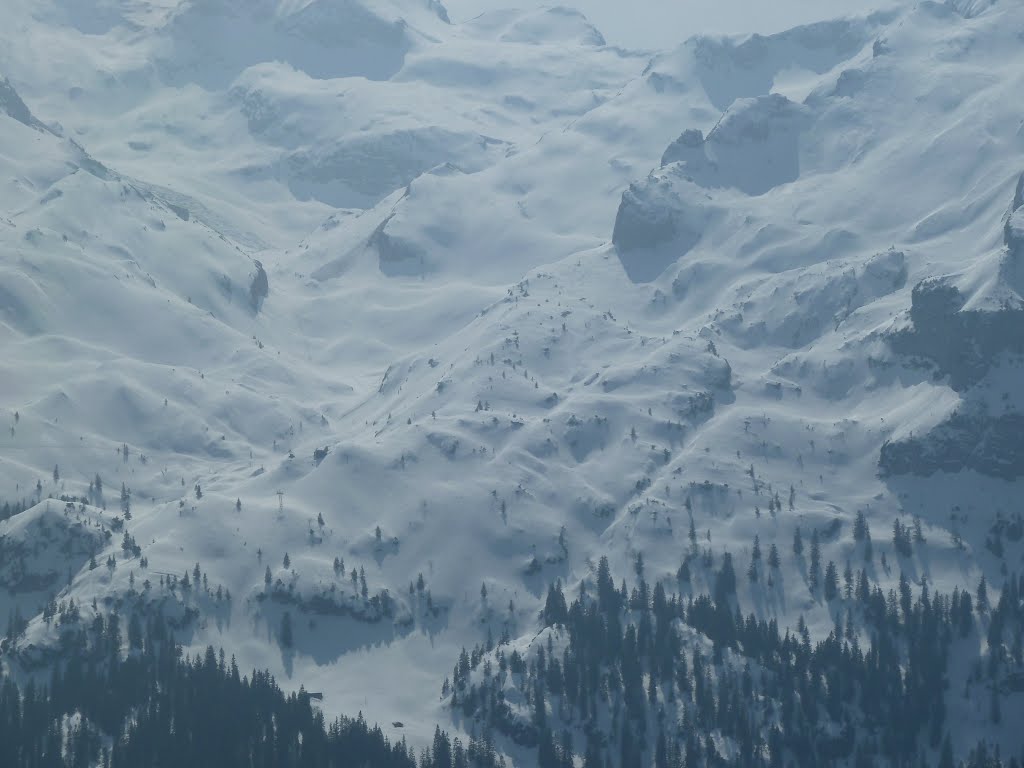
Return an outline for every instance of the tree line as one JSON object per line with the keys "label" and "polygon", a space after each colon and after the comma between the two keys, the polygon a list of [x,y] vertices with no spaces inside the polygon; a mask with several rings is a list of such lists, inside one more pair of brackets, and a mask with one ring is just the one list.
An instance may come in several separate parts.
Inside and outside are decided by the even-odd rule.
{"label": "tree line", "polygon": [[[31,677],[21,686],[9,675],[0,682],[0,765],[21,768],[166,768],[185,765],[202,768],[448,768],[449,763],[435,761],[434,752],[438,747],[449,757],[455,749],[466,755],[460,743],[438,728],[433,745],[416,757],[404,740],[391,742],[378,726],[368,724],[361,714],[327,721],[304,690],[286,694],[269,672],[255,670],[243,676],[234,660],[210,647],[192,658],[186,655],[159,613],[143,618],[133,614],[124,633],[119,614],[99,615],[62,636],[60,654],[46,682]],[[475,759],[473,766],[490,764]]]}

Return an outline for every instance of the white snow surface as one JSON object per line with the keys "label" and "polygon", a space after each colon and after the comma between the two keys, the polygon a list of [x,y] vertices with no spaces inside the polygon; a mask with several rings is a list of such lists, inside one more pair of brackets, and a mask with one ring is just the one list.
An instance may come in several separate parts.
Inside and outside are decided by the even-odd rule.
{"label": "white snow surface", "polygon": [[[697,36],[656,55],[614,46],[575,9],[494,10],[454,25],[434,0],[6,0],[0,46],[0,220],[0,500],[40,502],[0,526],[0,541],[26,542],[40,526],[80,542],[69,558],[47,545],[27,566],[40,576],[0,599],[34,616],[51,593],[83,603],[124,596],[135,581],[200,568],[233,596],[227,611],[196,601],[201,618],[181,639],[192,647],[223,646],[245,668],[270,667],[284,687],[324,690],[326,713],[362,712],[418,745],[452,720],[438,693],[459,652],[492,632],[533,637],[546,582],[587,579],[603,553],[621,577],[642,550],[650,577],[672,579],[687,545],[687,496],[703,541],[746,564],[754,534],[788,554],[794,529],[842,525],[822,554],[841,565],[852,555],[852,516],[864,509],[894,583],[901,568],[939,589],[1001,583],[1001,562],[983,544],[994,519],[1017,509],[1019,482],[970,471],[880,477],[879,454],[885,442],[925,434],[970,399],[1017,411],[1020,362],[1007,354],[970,392],[891,347],[888,335],[908,327],[914,287],[940,277],[961,290],[966,310],[1020,307],[1021,211],[1012,216],[1024,142],[1018,95],[1024,91],[1024,6],[1011,2],[920,2],[762,36]],[[798,564],[786,555],[777,587],[741,585],[740,604],[793,627],[802,613],[815,633],[832,628],[828,605],[810,597]],[[294,651],[281,650],[275,635],[286,601],[260,600],[267,565],[291,600],[331,594],[336,614],[299,611]],[[95,531],[112,524],[122,481],[132,492],[131,531],[154,573],[121,556],[120,533],[103,542]],[[887,532],[920,514],[929,544],[899,566]],[[393,617],[366,614],[347,574],[364,567],[370,593],[389,590]],[[997,739],[983,717],[955,697],[949,721]],[[107,502],[66,511],[59,494],[83,496],[98,472]],[[45,648],[52,631],[37,617],[23,643]],[[262,264],[270,292],[254,304],[249,289]],[[435,610],[408,587],[422,572]],[[767,514],[768,484],[785,503],[776,517]],[[83,553],[96,545],[101,567],[90,571]],[[1007,563],[1019,568],[1021,544],[1008,544]]]}

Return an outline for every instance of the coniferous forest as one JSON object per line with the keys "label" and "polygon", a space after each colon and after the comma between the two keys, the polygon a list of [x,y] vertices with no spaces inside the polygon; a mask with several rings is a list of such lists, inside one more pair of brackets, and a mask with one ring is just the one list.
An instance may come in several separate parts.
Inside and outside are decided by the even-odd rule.
{"label": "coniferous forest", "polygon": [[606,557],[601,559],[594,585],[582,581],[570,603],[560,581],[550,583],[541,617],[542,633],[522,652],[506,635],[462,653],[442,691],[463,729],[474,734],[468,746],[437,727],[432,744],[418,755],[403,741],[393,743],[360,715],[327,722],[304,690],[286,695],[268,672],[241,673],[233,659],[211,647],[196,657],[185,656],[163,616],[132,614],[125,627],[115,611],[62,634],[62,652],[46,681],[30,677],[21,686],[8,676],[0,687],[0,765],[33,767],[190,766],[436,768],[494,768],[505,763],[495,739],[524,753],[541,768],[692,768],[707,766],[773,768],[830,765],[965,768],[1020,768],[1024,754],[1001,755],[984,744],[953,744],[946,708],[952,660],[984,632],[988,654],[976,660],[966,685],[991,691],[988,718],[1000,723],[1000,687],[1012,686],[1024,674],[1024,579],[1011,574],[993,606],[983,581],[976,592],[931,593],[926,583],[915,589],[902,575],[898,588],[887,593],[847,567],[841,586],[834,568],[827,569],[824,584],[842,616],[828,636],[814,643],[801,616],[794,633],[738,609],[733,559],[726,553],[713,574],[713,594],[686,594],[690,560],[678,569],[678,592],[669,593],[661,581],[650,587],[638,557],[635,587],[616,586]]}
{"label": "coniferous forest", "polygon": [[[392,744],[377,726],[371,726],[361,717],[341,717],[327,724],[304,690],[286,695],[269,673],[257,671],[242,675],[234,661],[208,647],[204,655],[185,657],[163,620],[157,615],[144,626],[134,617],[124,638],[117,614],[95,620],[67,641],[64,655],[46,684],[30,681],[21,686],[8,677],[0,684],[0,766],[26,768],[156,768],[166,766],[280,768],[302,767],[319,768],[432,768],[451,764],[433,759],[431,749],[416,759],[403,740]],[[463,756],[468,752],[438,729],[434,741],[450,757],[454,747]],[[483,752],[475,764],[486,765]]]}
{"label": "coniferous forest", "polygon": [[[584,768],[693,768],[697,766],[772,768],[834,765],[990,768],[1021,766],[1024,752],[1004,756],[984,745],[952,745],[945,704],[951,658],[982,630],[974,614],[986,613],[988,655],[977,662],[968,684],[991,690],[989,718],[1001,722],[999,686],[1021,676],[1024,580],[1011,575],[995,606],[988,606],[984,582],[978,601],[965,591],[933,595],[925,584],[917,593],[902,576],[897,592],[871,588],[864,572],[846,574],[845,590],[836,583],[834,600],[845,602],[845,616],[827,637],[813,644],[802,616],[794,633],[736,608],[736,573],[728,553],[714,576],[714,595],[670,596],[660,582],[651,589],[638,562],[638,584],[629,592],[624,581],[617,589],[605,558],[600,561],[595,595],[581,582],[578,596],[568,605],[561,583],[550,584],[543,612],[546,640],[533,643],[527,653],[509,648],[504,637],[495,647],[479,646],[462,654],[443,690],[453,708],[472,721],[498,730],[535,753],[539,768],[570,768],[582,756]],[[954,762],[954,754],[968,755],[967,761]],[[689,578],[684,563],[678,580]],[[516,710],[509,701],[526,702]]]}

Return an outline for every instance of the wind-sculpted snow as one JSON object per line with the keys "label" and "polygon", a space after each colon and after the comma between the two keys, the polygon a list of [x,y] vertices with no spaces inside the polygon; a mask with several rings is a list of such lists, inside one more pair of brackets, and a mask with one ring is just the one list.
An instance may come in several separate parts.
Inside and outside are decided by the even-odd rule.
{"label": "wind-sculpted snow", "polygon": [[820,76],[854,58],[872,42],[877,32],[893,19],[892,13],[879,13],[864,19],[827,21],[767,36],[755,34],[743,39],[698,37],[688,42],[677,52],[657,58],[652,63],[652,72],[657,72],[681,56],[693,61],[686,63],[714,106],[721,111],[726,111],[735,100],[768,94],[772,90],[775,79],[787,71],[800,70]]}
{"label": "wind-sculpted snow", "polygon": [[[217,0],[213,2],[185,2],[175,10],[162,31],[169,49],[160,57],[161,70],[170,82],[195,82],[209,89],[226,87],[247,67],[266,61],[282,61],[319,79],[356,76],[385,81],[400,69],[416,33],[404,18],[394,13],[383,2],[379,10],[371,4],[344,0],[318,0],[297,4],[282,3],[278,0],[239,2],[235,0]],[[442,24],[447,21],[424,6],[412,23],[422,20]]]}
{"label": "wind-sculpted snow", "polygon": [[947,0],[948,6],[964,17],[969,19],[979,15],[992,6],[996,0]]}
{"label": "wind-sculpted snow", "polygon": [[605,46],[605,40],[601,33],[578,11],[571,7],[555,6],[524,15],[514,20],[500,35],[499,40],[520,43],[553,43],[570,45]]}
{"label": "wind-sculpted snow", "polygon": [[753,348],[767,343],[782,347],[799,348],[840,326],[858,309],[903,288],[907,279],[906,258],[903,252],[893,250],[878,254],[868,259],[837,260],[756,280],[740,289],[735,312],[723,319],[722,324]]}
{"label": "wind-sculpted snow", "polygon": [[502,142],[477,135],[455,133],[436,128],[404,130],[367,137],[358,137],[293,153],[285,161],[289,187],[298,199],[314,198],[338,207],[369,207],[432,168],[448,162],[456,163],[470,171],[489,164],[500,151]]}

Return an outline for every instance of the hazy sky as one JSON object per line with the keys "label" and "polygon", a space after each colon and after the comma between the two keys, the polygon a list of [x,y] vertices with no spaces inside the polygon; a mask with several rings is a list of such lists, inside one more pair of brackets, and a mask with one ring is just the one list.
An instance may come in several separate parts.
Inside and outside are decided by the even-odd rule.
{"label": "hazy sky", "polygon": [[717,33],[777,32],[799,24],[863,12],[894,5],[894,0],[570,0],[566,2],[543,2],[536,0],[443,0],[453,21],[463,21],[489,9],[515,7],[523,8],[556,5],[572,6],[583,12],[599,29],[610,43],[633,48],[672,48],[694,34],[702,32]]}

